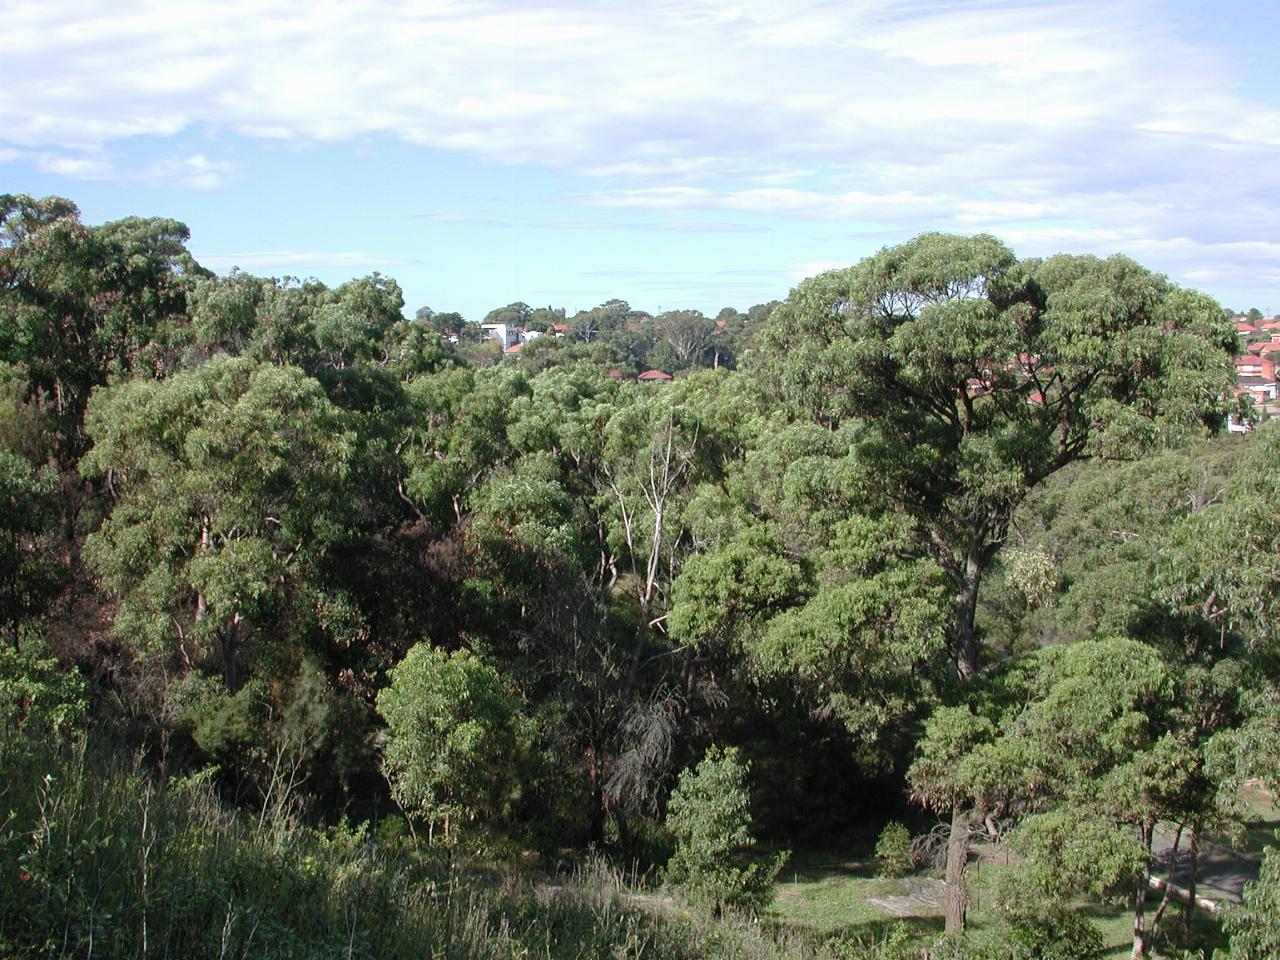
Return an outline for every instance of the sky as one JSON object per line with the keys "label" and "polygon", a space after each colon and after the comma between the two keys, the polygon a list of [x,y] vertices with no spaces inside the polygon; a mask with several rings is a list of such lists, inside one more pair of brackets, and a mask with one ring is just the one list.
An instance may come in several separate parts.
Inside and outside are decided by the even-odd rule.
{"label": "sky", "polygon": [[1029,2],[994,0],[457,0],[158,0],[0,0],[0,192],[68,196],[91,224],[130,215],[174,217],[189,225],[193,255],[208,268],[339,282],[378,271],[400,281],[409,315],[422,305],[475,318],[513,300],[582,310],[617,296],[645,310],[741,308],[784,296],[800,280],[929,230],[996,234],[1022,258],[1057,253],[1123,254],[1234,307],[1280,311],[1280,6],[1265,0],[1088,0]]}

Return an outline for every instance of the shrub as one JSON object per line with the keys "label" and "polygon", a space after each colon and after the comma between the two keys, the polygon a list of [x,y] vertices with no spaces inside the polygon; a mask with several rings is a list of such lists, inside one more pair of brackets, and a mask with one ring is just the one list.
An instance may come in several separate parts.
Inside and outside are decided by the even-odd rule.
{"label": "shrub", "polygon": [[691,900],[709,905],[718,914],[724,906],[756,911],[767,902],[775,879],[787,856],[785,851],[768,860],[754,850],[756,842],[750,831],[751,822],[747,764],[739,759],[737,748],[723,750],[712,748],[695,768],[683,771],[670,798],[666,823],[674,838],[675,850],[665,869],[666,882],[686,893]]}
{"label": "shrub", "polygon": [[880,867],[881,874],[886,877],[900,877],[906,875],[913,866],[910,852],[911,836],[906,826],[897,821],[889,821],[880,833],[875,846],[875,855]]}
{"label": "shrub", "polygon": [[496,669],[465,650],[449,654],[420,642],[391,673],[391,685],[378,694],[377,707],[389,726],[383,753],[392,794],[407,812],[421,816],[432,825],[442,820],[448,842],[452,823],[460,819],[499,819],[515,783],[514,761],[520,745],[522,727],[521,702]]}

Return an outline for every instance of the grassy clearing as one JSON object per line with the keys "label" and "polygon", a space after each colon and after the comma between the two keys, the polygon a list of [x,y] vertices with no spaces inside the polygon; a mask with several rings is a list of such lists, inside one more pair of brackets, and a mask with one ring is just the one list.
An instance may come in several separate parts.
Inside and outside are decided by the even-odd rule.
{"label": "grassy clearing", "polygon": [[[780,926],[810,933],[821,938],[841,936],[870,941],[881,939],[897,924],[923,942],[943,932],[943,910],[923,908],[910,917],[897,916],[868,901],[879,898],[901,896],[908,892],[902,881],[876,876],[876,862],[868,858],[833,856],[829,853],[798,854],[787,866],[779,881],[769,917]],[[1082,903],[1078,906],[1103,936],[1105,951],[1101,960],[1121,960],[1131,955],[1133,916],[1129,906]],[[974,902],[968,918],[973,932],[995,931],[999,924],[993,908],[994,890],[1004,865],[986,862],[972,871]],[[1198,910],[1193,934],[1195,942],[1211,946],[1224,944],[1216,919]],[[1165,923],[1181,925],[1181,907],[1171,904]],[[1152,900],[1148,909],[1153,912],[1159,900]]]}
{"label": "grassy clearing", "polygon": [[923,913],[918,917],[900,918],[867,901],[872,898],[905,895],[901,881],[876,877],[874,860],[853,858],[834,858],[829,854],[810,853],[794,855],[780,876],[769,915],[780,924],[806,930],[823,936],[832,935],[876,936],[896,923],[903,923],[915,933],[932,934],[941,931],[941,912]]}

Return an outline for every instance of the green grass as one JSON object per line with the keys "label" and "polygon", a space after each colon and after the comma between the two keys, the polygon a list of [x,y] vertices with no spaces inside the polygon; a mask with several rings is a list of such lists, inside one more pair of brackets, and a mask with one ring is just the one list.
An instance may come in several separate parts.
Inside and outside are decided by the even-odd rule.
{"label": "green grass", "polygon": [[[831,858],[828,854],[795,855],[780,875],[770,913],[778,922],[823,934],[863,932],[888,925],[898,918],[868,902],[868,898],[901,895],[905,892],[900,881],[875,876],[874,862],[869,860]],[[932,928],[939,913],[908,920],[912,926]]]}
{"label": "green grass", "polygon": [[[914,936],[927,941],[943,931],[942,909],[924,909],[912,917],[898,917],[867,901],[871,899],[904,894],[901,881],[876,876],[876,863],[873,859],[827,853],[809,853],[795,856],[780,875],[769,917],[780,925],[824,937],[852,936],[867,940],[881,938],[890,927],[900,923]],[[1079,906],[1102,935],[1106,947],[1105,960],[1121,960],[1131,955],[1133,916],[1130,906],[1083,903]],[[974,901],[969,914],[969,927],[978,933],[996,928],[997,921],[992,906],[997,876],[1005,869],[1002,865],[987,863],[972,871]],[[1221,935],[1216,921],[1203,911],[1197,911],[1195,933],[1198,942],[1221,945]],[[1181,924],[1180,905],[1171,904],[1166,914],[1166,924]],[[1148,922],[1160,899],[1154,894],[1148,904]]]}
{"label": "green grass", "polygon": [[665,895],[630,893],[620,873],[605,861],[591,860],[569,876],[547,877],[524,867],[444,855],[439,849],[345,825],[327,831],[306,827],[283,808],[260,816],[224,807],[206,779],[162,782],[139,767],[95,756],[83,745],[31,739],[0,729],[0,959],[90,957],[107,960],[178,957],[190,960],[267,957],[277,960],[354,957],[370,960],[581,960],[603,956],[671,960],[801,960],[815,956],[804,935],[764,927],[747,918],[685,910]]}

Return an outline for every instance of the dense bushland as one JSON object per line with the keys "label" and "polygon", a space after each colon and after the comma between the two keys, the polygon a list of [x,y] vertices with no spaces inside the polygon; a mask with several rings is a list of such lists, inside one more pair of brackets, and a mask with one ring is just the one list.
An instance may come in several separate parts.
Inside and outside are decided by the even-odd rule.
{"label": "dense bushland", "polygon": [[[1277,432],[1265,423],[1246,439],[1221,436],[1228,417],[1253,416],[1231,391],[1236,334],[1218,306],[1121,256],[1020,259],[995,238],[927,235],[802,283],[782,304],[653,317],[616,300],[576,315],[510,303],[485,319],[542,334],[507,355],[464,318],[423,308],[409,320],[396,282],[376,274],[337,286],[206,271],[187,253],[182,223],[139,219],[88,227],[68,200],[0,199],[0,720],[5,729],[3,931],[12,952],[202,955],[431,955],[434,951],[693,952],[699,936],[764,951],[810,949],[733,925],[508,889],[475,872],[475,862],[578,862],[599,854],[667,873],[674,893],[716,906],[765,906],[775,850],[877,834],[890,819],[927,831],[946,866],[948,947],[963,952],[1092,942],[1076,915],[1000,895],[1009,934],[985,946],[965,938],[972,848],[990,843],[1015,856],[1020,885],[1051,905],[1106,898],[1132,909],[1136,954],[1192,943],[1190,923],[1147,894],[1166,832],[1194,858],[1199,837],[1239,823],[1241,785],[1277,783]],[[1232,928],[1245,956],[1266,916],[1266,885]],[[672,382],[636,383],[628,377],[651,364],[678,374]],[[884,854],[896,872],[911,860],[899,830]],[[735,758],[718,780],[702,757]]]}

